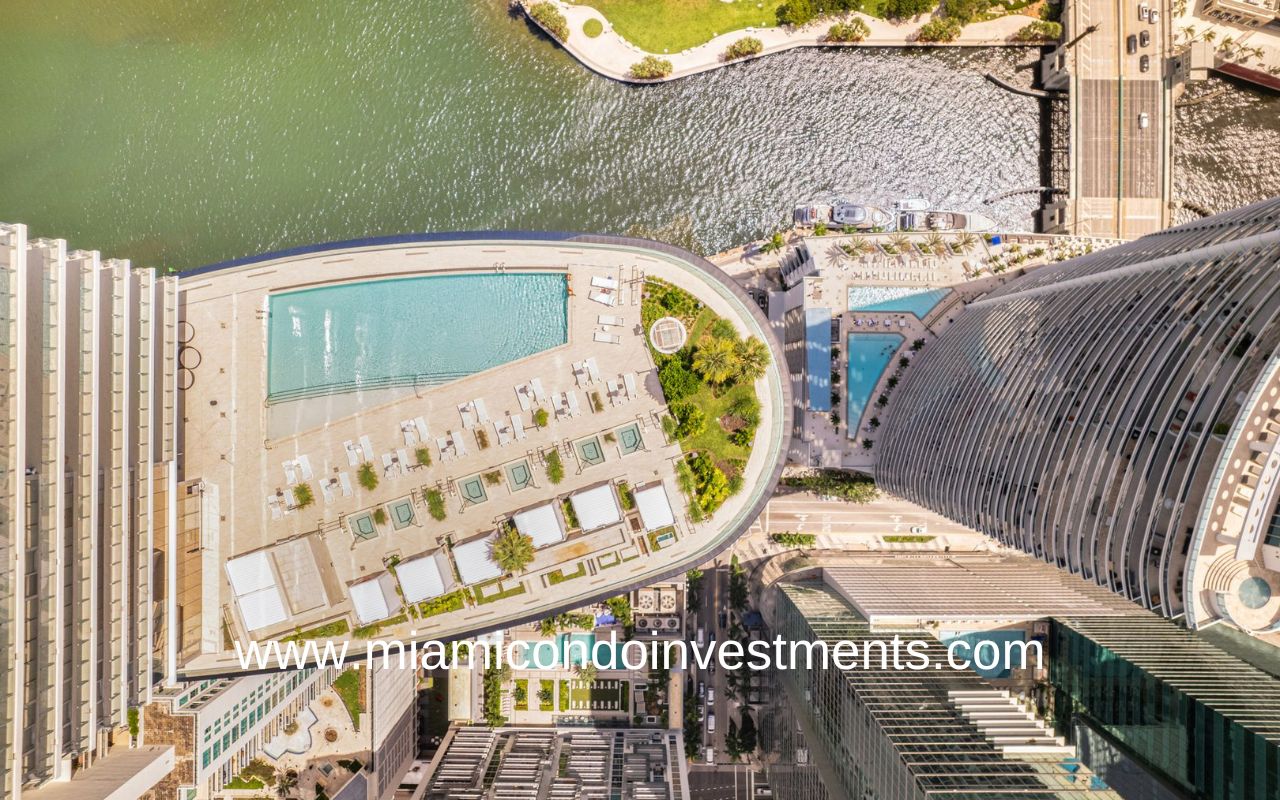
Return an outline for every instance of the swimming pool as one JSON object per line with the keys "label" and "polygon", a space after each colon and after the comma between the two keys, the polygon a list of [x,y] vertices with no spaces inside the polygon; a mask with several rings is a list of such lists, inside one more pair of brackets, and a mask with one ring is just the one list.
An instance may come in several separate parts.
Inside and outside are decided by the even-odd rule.
{"label": "swimming pool", "polygon": [[946,288],[927,290],[910,287],[889,287],[851,286],[848,290],[848,310],[854,311],[901,313],[911,313],[922,320],[951,290]]}
{"label": "swimming pool", "polygon": [[597,636],[593,633],[579,632],[581,633],[557,633],[554,643],[550,641],[517,640],[524,644],[526,657],[530,663],[530,668],[553,669],[582,665],[584,654],[590,654],[589,658],[601,669],[620,668],[623,664],[621,653],[625,641],[618,641],[615,647],[606,637],[602,639],[600,648],[596,648]]}
{"label": "swimming pool", "polygon": [[558,346],[567,342],[567,283],[565,274],[489,273],[421,276],[343,284],[271,295],[268,331],[268,401],[276,401],[352,390],[405,385],[433,385],[460,378]]}
{"label": "swimming pool", "polygon": [[615,433],[621,455],[628,455],[643,449],[643,440],[638,422],[616,429]]}
{"label": "swimming pool", "polygon": [[847,422],[848,438],[858,438],[861,417],[871,402],[871,394],[874,390],[882,373],[904,340],[899,334],[872,334],[850,333],[847,340],[848,359],[846,388],[847,400]]}

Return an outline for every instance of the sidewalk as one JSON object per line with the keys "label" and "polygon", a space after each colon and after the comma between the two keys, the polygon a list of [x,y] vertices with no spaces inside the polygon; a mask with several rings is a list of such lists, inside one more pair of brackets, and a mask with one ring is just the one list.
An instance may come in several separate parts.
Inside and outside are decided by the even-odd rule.
{"label": "sidewalk", "polygon": [[[763,51],[752,59],[800,47],[811,47],[996,46],[1029,46],[1024,42],[1013,42],[1011,36],[1034,19],[1016,13],[966,26],[957,41],[949,43],[922,43],[914,41],[918,31],[932,17],[923,15],[910,21],[896,23],[856,13],[840,17],[828,17],[799,29],[771,28],[762,29],[748,28],[720,35],[701,45],[678,53],[650,53],[635,46],[616,33],[607,19],[594,8],[550,0],[559,8],[567,21],[570,32],[567,41],[559,43],[583,65],[603,76],[624,82],[643,83],[670,81],[727,66],[720,58],[729,45],[745,36],[756,37],[764,46]],[[872,31],[865,41],[851,44],[829,43],[821,41],[831,25],[855,17],[861,18]],[[633,79],[629,74],[630,67],[649,54],[670,60],[673,69],[668,77],[654,81]],[[598,19],[605,31],[594,39],[583,34],[583,24],[590,19]],[[525,5],[536,0],[521,0]]]}

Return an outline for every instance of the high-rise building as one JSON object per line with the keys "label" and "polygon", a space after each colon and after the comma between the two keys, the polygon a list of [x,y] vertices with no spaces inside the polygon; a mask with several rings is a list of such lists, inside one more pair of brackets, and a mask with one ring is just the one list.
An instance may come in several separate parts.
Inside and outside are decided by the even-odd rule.
{"label": "high-rise building", "polygon": [[174,584],[163,559],[173,527],[170,499],[176,482],[175,428],[177,295],[175,279],[132,268],[128,261],[102,259],[96,251],[69,251],[64,240],[29,239],[23,225],[0,225],[0,558],[0,794],[20,798],[24,789],[81,774],[126,739],[134,712],[173,665],[168,656],[167,602],[163,587]]}
{"label": "high-rise building", "polygon": [[[781,800],[834,797],[915,800],[962,796],[974,800],[1004,798],[1118,798],[1077,759],[1074,751],[1004,691],[997,689],[973,671],[949,669],[908,670],[872,661],[845,668],[817,658],[811,668],[775,669],[774,678],[784,690],[776,694],[777,713],[763,715],[762,742],[771,755],[766,763],[770,786]],[[832,649],[840,641],[854,642],[861,654],[869,642],[892,638],[872,631],[871,626],[836,590],[820,582],[780,583],[774,599],[774,633],[786,641],[823,642]],[[946,647],[926,634],[919,638],[932,663],[946,664]]]}
{"label": "high-rise building", "polygon": [[1184,617],[1192,628],[1223,619],[1254,635],[1276,638],[1280,614],[1280,529],[1273,525],[1280,474],[1280,279],[1280,198],[1180,226],[1089,255],[1033,270],[974,302],[915,359],[886,410],[875,477],[883,487],[1051,563],[1077,573],[1168,617]]}

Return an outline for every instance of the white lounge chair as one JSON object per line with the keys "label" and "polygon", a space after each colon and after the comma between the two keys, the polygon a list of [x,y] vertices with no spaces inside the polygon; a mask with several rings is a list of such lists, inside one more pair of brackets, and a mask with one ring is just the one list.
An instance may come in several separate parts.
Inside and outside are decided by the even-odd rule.
{"label": "white lounge chair", "polygon": [[607,332],[598,331],[594,333],[594,341],[602,343],[620,344],[621,340],[620,336],[607,333]]}
{"label": "white lounge chair", "polygon": [[602,326],[608,327],[613,326],[622,326],[622,321],[620,317],[613,315],[603,314],[598,316],[598,323]]}
{"label": "white lounge chair", "polygon": [[613,405],[618,405],[624,401],[620,396],[619,385],[614,379],[606,381],[607,392]]}
{"label": "white lounge chair", "polygon": [[348,497],[352,496],[353,492],[352,486],[350,480],[349,473],[344,472],[339,475],[339,480],[343,496]]}
{"label": "white lounge chair", "polygon": [[566,394],[567,402],[571,415],[575,417],[581,415],[581,410],[576,392],[571,391]]}
{"label": "white lounge chair", "polygon": [[300,470],[300,475],[302,480],[311,480],[313,477],[312,469],[307,455],[303,454],[298,456],[297,460]]}
{"label": "white lounge chair", "polygon": [[321,482],[321,489],[325,504],[328,505],[333,503],[335,498],[333,490],[333,479],[329,479]]}
{"label": "white lounge chair", "polygon": [[382,461],[384,469],[384,477],[391,477],[394,473],[394,465],[391,453],[384,453],[382,456]]}
{"label": "white lounge chair", "polygon": [[553,398],[552,404],[557,417],[568,415],[569,411],[563,394],[557,393]]}
{"label": "white lounge chair", "polygon": [[415,446],[418,440],[415,426],[412,420],[402,420],[400,424],[403,440],[406,446]]}
{"label": "white lounge chair", "polygon": [[539,378],[533,378],[530,383],[532,387],[536,401],[539,403],[547,403],[547,396],[544,390],[541,382]]}
{"label": "white lounge chair", "polygon": [[283,513],[279,497],[274,494],[269,494],[266,498],[267,505],[270,511],[272,519],[278,520],[283,517]]}
{"label": "white lounge chair", "polygon": [[365,461],[373,462],[374,456],[374,449],[370,439],[367,435],[360,437],[361,448],[362,446]]}
{"label": "white lounge chair", "polygon": [[451,460],[452,456],[452,447],[449,441],[446,437],[437,437],[436,439],[437,447],[441,455],[442,460]]}
{"label": "white lounge chair", "polygon": [[476,411],[478,424],[483,425],[489,423],[490,419],[483,399],[477,399],[473,401],[473,405]]}
{"label": "white lounge chair", "polygon": [[599,383],[601,379],[601,376],[595,358],[591,357],[584,362],[592,382]]}
{"label": "white lounge chair", "polygon": [[429,440],[429,433],[427,424],[422,416],[418,416],[413,420],[420,442],[425,445]]}
{"label": "white lounge chair", "polygon": [[352,440],[346,440],[343,444],[345,450],[347,454],[349,466],[355,467],[359,462],[359,454],[358,449]]}
{"label": "white lounge chair", "polygon": [[616,278],[605,276],[596,276],[591,279],[591,286],[608,290],[616,290],[618,287],[618,282]]}
{"label": "white lounge chair", "polygon": [[598,291],[589,294],[589,299],[607,306],[612,307],[615,305],[616,299],[615,295],[606,291]]}
{"label": "white lounge chair", "polygon": [[581,387],[588,383],[589,383],[589,376],[584,363],[578,362],[572,365],[573,372],[576,384]]}
{"label": "white lounge chair", "polygon": [[635,377],[635,373],[626,373],[623,377],[625,387],[629,399],[636,399],[638,395]]}
{"label": "white lounge chair", "polygon": [[293,486],[292,485],[296,484],[298,479],[296,473],[295,462],[292,460],[286,460],[282,464],[286,479],[288,485]]}
{"label": "white lounge chair", "polygon": [[531,410],[532,406],[529,394],[530,391],[527,385],[523,384],[514,387],[521,409],[526,412]]}
{"label": "white lounge chair", "polygon": [[453,448],[457,456],[461,457],[467,454],[465,443],[462,439],[451,431],[450,430],[449,435]]}
{"label": "white lounge chair", "polygon": [[397,457],[401,471],[406,471],[410,463],[405,449],[402,448],[397,450]]}
{"label": "white lounge chair", "polygon": [[504,446],[510,443],[512,439],[509,429],[501,425],[497,421],[493,421],[493,426],[500,446]]}
{"label": "white lounge chair", "polygon": [[511,420],[511,424],[514,431],[515,438],[518,440],[524,440],[526,436],[521,415],[512,415]]}
{"label": "white lounge chair", "polygon": [[468,402],[457,405],[458,411],[460,415],[464,429],[468,430],[473,429],[476,425],[472,402]]}

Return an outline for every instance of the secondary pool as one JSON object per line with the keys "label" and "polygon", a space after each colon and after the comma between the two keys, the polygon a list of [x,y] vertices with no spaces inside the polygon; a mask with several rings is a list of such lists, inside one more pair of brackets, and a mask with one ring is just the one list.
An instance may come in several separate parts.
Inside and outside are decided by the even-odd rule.
{"label": "secondary pool", "polygon": [[872,334],[850,333],[847,340],[847,378],[846,385],[848,438],[858,438],[862,415],[871,402],[871,394],[874,390],[884,369],[888,366],[904,339],[900,334]]}
{"label": "secondary pool", "polygon": [[853,311],[899,313],[910,313],[921,319],[925,318],[928,314],[951,290],[946,288],[926,290],[910,287],[851,286],[848,290],[848,310]]}
{"label": "secondary pool", "polygon": [[595,633],[558,633],[554,641],[541,641],[517,640],[524,644],[526,657],[530,662],[530,668],[557,669],[582,665],[585,654],[601,669],[621,668],[623,663],[621,653],[625,640],[620,639],[615,647],[607,638],[601,640],[598,649]]}
{"label": "secondary pool", "polygon": [[424,276],[352,283],[271,295],[268,331],[268,400],[276,401],[351,390],[407,385],[433,385],[460,378],[561,345],[567,341],[567,283],[565,274],[490,273]]}

